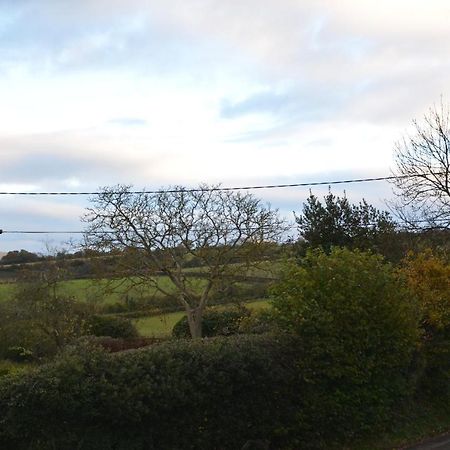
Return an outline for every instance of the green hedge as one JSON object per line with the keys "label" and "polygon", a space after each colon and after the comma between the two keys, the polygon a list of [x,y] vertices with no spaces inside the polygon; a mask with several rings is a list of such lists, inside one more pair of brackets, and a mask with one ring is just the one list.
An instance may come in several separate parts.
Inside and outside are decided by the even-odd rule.
{"label": "green hedge", "polygon": [[0,447],[7,449],[127,449],[166,450],[181,449],[239,449],[250,439],[268,439],[275,445],[286,440],[290,435],[300,402],[301,392],[295,363],[299,347],[291,337],[236,336],[192,341],[185,340],[164,344],[151,348],[115,354],[109,354],[89,346],[65,354],[53,363],[21,377],[3,379],[0,383]]}
{"label": "green hedge", "polygon": [[138,336],[138,331],[132,322],[128,318],[103,315],[92,315],[86,322],[85,326],[87,334],[95,336],[108,336],[114,338],[132,338]]}

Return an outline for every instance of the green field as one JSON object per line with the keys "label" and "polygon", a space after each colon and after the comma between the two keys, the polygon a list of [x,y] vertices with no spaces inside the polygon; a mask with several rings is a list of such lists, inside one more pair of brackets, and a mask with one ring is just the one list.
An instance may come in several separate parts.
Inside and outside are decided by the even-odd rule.
{"label": "green field", "polygon": [[[122,301],[126,295],[136,298],[148,298],[158,293],[157,289],[153,286],[132,286],[132,281],[128,281],[124,279],[113,282],[107,281],[87,279],[78,279],[74,280],[64,281],[60,283],[59,288],[63,294],[73,297],[80,301],[86,301],[95,302],[107,305]],[[0,301],[8,300],[14,296],[16,286],[15,283],[0,283]],[[167,276],[158,276],[158,283],[163,289],[170,292],[173,291],[173,285]],[[190,278],[189,280],[193,290],[198,289],[205,284],[205,280],[198,278]]]}
{"label": "green field", "polygon": [[[165,337],[170,335],[173,327],[177,321],[181,319],[186,313],[179,311],[181,312],[176,312],[147,317],[140,318],[133,321],[141,335],[147,337]],[[245,303],[245,307],[246,307],[252,310],[256,310],[269,307],[268,300],[259,300],[251,302]],[[217,306],[210,309],[223,309],[227,306]]]}

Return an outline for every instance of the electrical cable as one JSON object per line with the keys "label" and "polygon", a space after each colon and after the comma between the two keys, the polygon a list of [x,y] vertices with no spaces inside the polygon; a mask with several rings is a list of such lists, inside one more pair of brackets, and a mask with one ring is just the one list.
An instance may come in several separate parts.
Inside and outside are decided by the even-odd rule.
{"label": "electrical cable", "polygon": [[[381,181],[386,181],[406,178],[410,176],[386,176],[382,177],[377,177],[353,179],[312,182],[307,182],[284,184],[260,185],[244,186],[224,187],[186,188],[179,188],[163,190],[145,190],[129,191],[130,194],[158,194],[167,193],[190,192],[202,192],[225,191],[250,190],[267,189],[272,189],[315,186],[344,184],[370,182]],[[73,196],[98,195],[99,192],[62,192],[24,192],[12,192],[2,191],[0,195],[42,196]],[[111,194],[118,194],[122,192],[107,191]]]}

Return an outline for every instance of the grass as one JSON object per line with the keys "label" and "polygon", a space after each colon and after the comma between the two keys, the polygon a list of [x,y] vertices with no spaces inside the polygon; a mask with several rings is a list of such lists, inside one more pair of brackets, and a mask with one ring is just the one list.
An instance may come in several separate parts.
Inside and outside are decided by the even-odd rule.
{"label": "grass", "polygon": [[[126,295],[136,298],[148,298],[158,293],[155,287],[151,286],[142,286],[132,287],[132,283],[125,280],[119,280],[115,282],[87,279],[77,279],[60,282],[59,288],[62,293],[68,296],[73,297],[80,301],[86,301],[98,303],[105,305],[117,303],[122,301]],[[16,285],[15,283],[0,283],[0,302],[8,300],[14,296]],[[158,284],[166,291],[173,291],[173,285],[167,276],[158,276]],[[191,278],[190,282],[193,289],[199,289],[207,282],[203,279]]]}
{"label": "grass", "polygon": [[[171,334],[173,327],[186,313],[180,311],[176,312],[135,319],[133,321],[138,331],[142,336],[149,337],[167,337]],[[244,306],[252,310],[258,310],[269,307],[269,303],[268,300],[259,300],[246,303]],[[212,309],[225,309],[230,306],[224,306],[220,306],[212,307]]]}
{"label": "grass", "polygon": [[[139,300],[142,299],[150,298],[156,295],[161,295],[155,287],[150,285],[132,286],[132,282],[125,279],[114,281],[87,279],[76,279],[72,280],[64,281],[59,284],[60,293],[72,297],[80,301],[90,302],[105,305],[109,305],[123,302],[126,296]],[[0,282],[0,302],[10,300],[15,295],[16,284],[12,282]],[[158,285],[167,292],[174,292],[174,287],[168,276],[157,276]],[[187,280],[192,290],[197,291],[201,290],[206,284],[205,278],[197,278],[193,276]],[[235,285],[253,284],[251,282],[240,282]]]}

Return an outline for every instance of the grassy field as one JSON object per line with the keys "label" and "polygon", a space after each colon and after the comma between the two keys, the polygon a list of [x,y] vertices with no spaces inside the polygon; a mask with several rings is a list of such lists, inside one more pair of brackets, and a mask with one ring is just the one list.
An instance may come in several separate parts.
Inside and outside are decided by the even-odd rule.
{"label": "grassy field", "polygon": [[[170,335],[175,324],[179,320],[186,314],[180,311],[181,312],[176,312],[147,317],[140,318],[133,321],[141,335],[148,337],[165,337]],[[269,306],[268,300],[258,300],[246,303],[245,302],[245,307],[254,310],[268,308]],[[227,306],[218,306],[213,309],[222,309],[227,308]]]}
{"label": "grassy field", "polygon": [[[133,282],[124,279],[115,281],[106,281],[90,279],[76,279],[60,282],[59,287],[62,294],[75,298],[80,301],[85,301],[108,305],[120,302],[127,296],[137,299],[149,298],[155,295],[161,295],[155,287],[150,285],[140,286],[132,286]],[[0,284],[0,302],[10,299],[15,295],[16,283],[4,282]],[[167,292],[174,292],[174,287],[168,276],[157,276],[158,285]],[[193,291],[198,291],[205,286],[206,282],[204,278],[193,277],[188,278],[188,283]],[[252,285],[252,282],[246,282],[242,281],[235,284],[237,286]],[[258,276],[263,276],[261,272]]]}
{"label": "grassy field", "polygon": [[[115,283],[98,280],[86,279],[77,279],[61,282],[59,287],[62,293],[81,301],[97,302],[105,305],[119,302],[123,300],[126,295],[136,298],[147,298],[153,296],[158,292],[154,286],[131,287],[131,283],[124,280],[119,280]],[[13,297],[15,292],[16,287],[15,283],[0,283],[0,301],[4,301]],[[167,276],[158,276],[158,282],[163,289],[169,292],[173,290],[173,285]],[[198,289],[205,284],[205,279],[191,278],[190,282],[193,289]]]}

